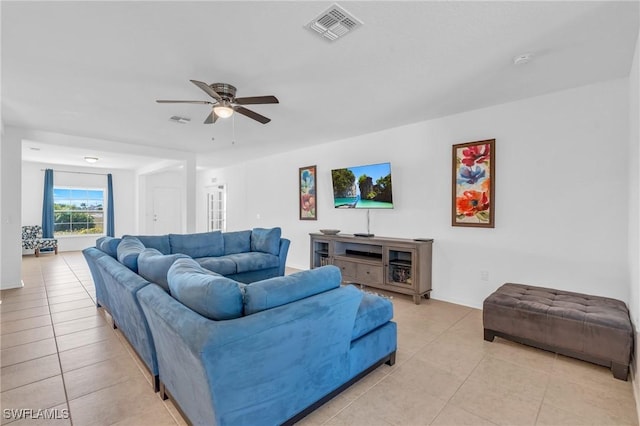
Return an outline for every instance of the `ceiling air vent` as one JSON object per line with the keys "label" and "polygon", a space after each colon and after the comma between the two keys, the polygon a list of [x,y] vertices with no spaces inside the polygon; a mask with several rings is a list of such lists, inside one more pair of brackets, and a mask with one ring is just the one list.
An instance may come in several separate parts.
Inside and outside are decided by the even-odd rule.
{"label": "ceiling air vent", "polygon": [[172,121],[181,124],[185,124],[190,122],[190,118],[183,117],[177,116],[174,116],[170,117],[171,122]]}
{"label": "ceiling air vent", "polygon": [[339,38],[361,26],[363,23],[337,4],[333,5],[310,22],[306,27],[328,40],[333,41]]}

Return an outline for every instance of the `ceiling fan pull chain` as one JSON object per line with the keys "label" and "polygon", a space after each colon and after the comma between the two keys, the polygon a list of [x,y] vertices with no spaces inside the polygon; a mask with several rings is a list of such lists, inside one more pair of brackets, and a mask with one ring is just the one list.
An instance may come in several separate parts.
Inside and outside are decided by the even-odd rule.
{"label": "ceiling fan pull chain", "polygon": [[232,117],[232,145],[235,145],[235,113]]}

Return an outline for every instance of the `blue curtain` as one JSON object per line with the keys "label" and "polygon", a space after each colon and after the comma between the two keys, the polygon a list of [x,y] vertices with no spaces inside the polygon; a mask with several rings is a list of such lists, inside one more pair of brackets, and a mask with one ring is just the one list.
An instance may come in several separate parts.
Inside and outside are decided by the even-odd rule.
{"label": "blue curtain", "polygon": [[45,171],[43,204],[42,221],[43,237],[48,238],[53,238],[54,228],[54,199],[53,192],[54,186],[53,169],[46,169]]}
{"label": "blue curtain", "polygon": [[108,185],[107,216],[107,236],[113,237],[115,236],[114,221],[114,212],[113,193],[112,178],[112,173],[107,175]]}

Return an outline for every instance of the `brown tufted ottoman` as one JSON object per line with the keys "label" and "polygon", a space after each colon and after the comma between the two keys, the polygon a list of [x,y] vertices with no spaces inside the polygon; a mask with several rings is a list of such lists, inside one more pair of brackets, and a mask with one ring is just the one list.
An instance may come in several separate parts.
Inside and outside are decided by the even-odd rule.
{"label": "brown tufted ottoman", "polygon": [[483,306],[484,339],[491,342],[496,336],[612,368],[615,379],[627,380],[628,371],[633,343],[633,332],[628,310],[624,302],[613,299],[519,284],[506,283],[485,299]]}

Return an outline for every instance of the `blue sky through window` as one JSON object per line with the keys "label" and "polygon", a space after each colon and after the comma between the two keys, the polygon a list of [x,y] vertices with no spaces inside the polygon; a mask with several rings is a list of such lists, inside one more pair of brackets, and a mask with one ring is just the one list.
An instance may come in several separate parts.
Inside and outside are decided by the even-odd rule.
{"label": "blue sky through window", "polygon": [[54,188],[54,203],[57,204],[71,205],[78,209],[99,210],[103,210],[104,196],[104,190],[98,189],[84,189],[62,188]]}

